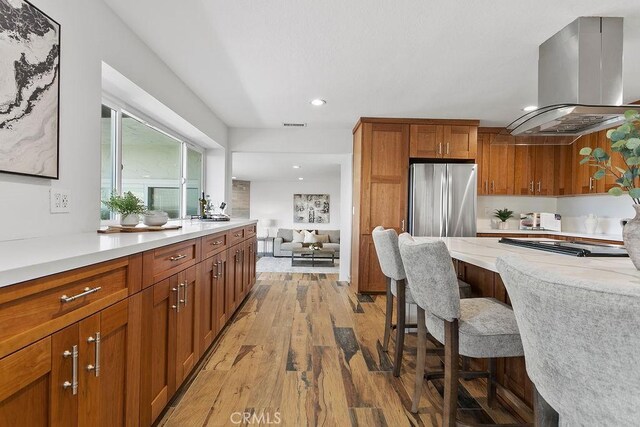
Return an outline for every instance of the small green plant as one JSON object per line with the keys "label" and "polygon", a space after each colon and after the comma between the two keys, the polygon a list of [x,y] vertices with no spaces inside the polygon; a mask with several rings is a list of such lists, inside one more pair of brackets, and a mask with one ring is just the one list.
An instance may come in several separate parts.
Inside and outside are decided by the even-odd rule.
{"label": "small green plant", "polygon": [[611,176],[615,178],[616,187],[612,187],[608,192],[612,195],[617,196],[624,194],[629,194],[635,204],[640,204],[640,187],[638,186],[640,174],[640,114],[636,111],[630,110],[625,112],[625,123],[617,128],[607,131],[607,137],[610,141],[611,152],[621,156],[627,168],[612,166],[611,155],[599,147],[593,149],[589,147],[582,148],[579,153],[584,157],[580,160],[580,164],[587,164],[597,169],[593,174],[593,179],[600,180],[607,176]]}
{"label": "small green plant", "polygon": [[108,200],[103,200],[102,203],[111,211],[119,213],[124,217],[130,214],[143,214],[147,209],[142,200],[129,191],[121,196],[114,192]]}
{"label": "small green plant", "polygon": [[494,212],[494,217],[498,218],[499,219],[503,222],[505,222],[509,219],[513,217],[513,211],[506,208],[502,209],[496,209]]}

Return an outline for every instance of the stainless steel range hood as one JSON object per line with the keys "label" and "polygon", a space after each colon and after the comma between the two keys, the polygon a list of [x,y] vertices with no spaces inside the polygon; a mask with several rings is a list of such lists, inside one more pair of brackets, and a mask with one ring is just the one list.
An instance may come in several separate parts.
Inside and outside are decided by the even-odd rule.
{"label": "stainless steel range hood", "polygon": [[539,46],[538,77],[538,104],[542,107],[519,118],[507,126],[508,133],[515,136],[544,136],[543,140],[564,144],[571,143],[580,136],[616,126],[624,120],[624,112],[630,109],[640,110],[638,105],[621,105],[623,100],[622,76],[623,62],[623,18],[580,17]]}

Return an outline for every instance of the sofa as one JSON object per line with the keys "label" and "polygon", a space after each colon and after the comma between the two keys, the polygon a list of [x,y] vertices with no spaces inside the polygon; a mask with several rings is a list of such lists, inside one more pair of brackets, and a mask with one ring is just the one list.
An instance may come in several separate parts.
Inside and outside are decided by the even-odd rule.
{"label": "sofa", "polygon": [[[304,243],[293,243],[293,229],[278,229],[277,234],[274,240],[274,247],[273,252],[275,257],[290,257],[292,248],[304,247]],[[340,230],[316,230],[316,234],[320,235],[324,234],[329,236],[329,243],[324,243],[321,245],[325,248],[333,248],[336,252],[335,257],[339,259],[340,249]]]}

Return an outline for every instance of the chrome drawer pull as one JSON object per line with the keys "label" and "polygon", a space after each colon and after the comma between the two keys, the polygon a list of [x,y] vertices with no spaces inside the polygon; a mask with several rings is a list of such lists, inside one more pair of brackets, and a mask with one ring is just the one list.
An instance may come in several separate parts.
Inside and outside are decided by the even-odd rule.
{"label": "chrome drawer pull", "polygon": [[172,291],[177,293],[176,302],[176,304],[171,306],[171,308],[176,310],[178,313],[180,310],[180,292],[179,288],[171,288]]}
{"label": "chrome drawer pull", "polygon": [[241,233],[237,233],[233,235],[236,237],[241,237]]}
{"label": "chrome drawer pull", "polygon": [[66,389],[71,387],[73,396],[77,394],[78,386],[78,374],[77,370],[78,358],[78,348],[77,344],[72,346],[72,351],[66,350],[62,353],[64,358],[72,357],[72,378],[71,382],[65,381],[62,386]]}
{"label": "chrome drawer pull", "polygon": [[173,261],[177,261],[186,258],[186,255],[182,254],[179,255],[170,257],[169,260],[173,262]]}
{"label": "chrome drawer pull", "polygon": [[188,300],[187,291],[186,285],[184,283],[180,283],[179,287],[183,289],[183,298],[182,300],[178,300],[185,306],[188,304]]}
{"label": "chrome drawer pull", "polygon": [[213,279],[217,279],[218,278],[219,268],[219,263],[215,262],[217,263],[214,263],[215,269],[215,273],[213,275]]}
{"label": "chrome drawer pull", "polygon": [[60,301],[64,303],[68,303],[85,296],[98,292],[101,288],[102,287],[97,287],[93,288],[85,287],[82,293],[72,296],[63,295],[60,297]]}
{"label": "chrome drawer pull", "polygon": [[99,377],[100,371],[100,353],[101,343],[100,332],[96,332],[95,338],[92,336],[87,339],[87,343],[95,343],[95,365],[91,364],[87,365],[87,371],[92,371],[93,370],[96,377]]}
{"label": "chrome drawer pull", "polygon": [[215,246],[219,245],[223,243],[223,241],[218,240],[220,241],[211,242],[210,244],[214,246]]}

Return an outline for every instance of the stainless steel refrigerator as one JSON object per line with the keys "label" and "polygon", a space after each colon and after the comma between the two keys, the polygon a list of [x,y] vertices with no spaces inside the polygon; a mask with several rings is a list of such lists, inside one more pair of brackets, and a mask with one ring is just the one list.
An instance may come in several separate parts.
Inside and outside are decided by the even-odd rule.
{"label": "stainless steel refrigerator", "polygon": [[475,237],[476,233],[477,177],[477,164],[439,164],[411,164],[410,176],[409,232],[414,236],[461,237]]}

